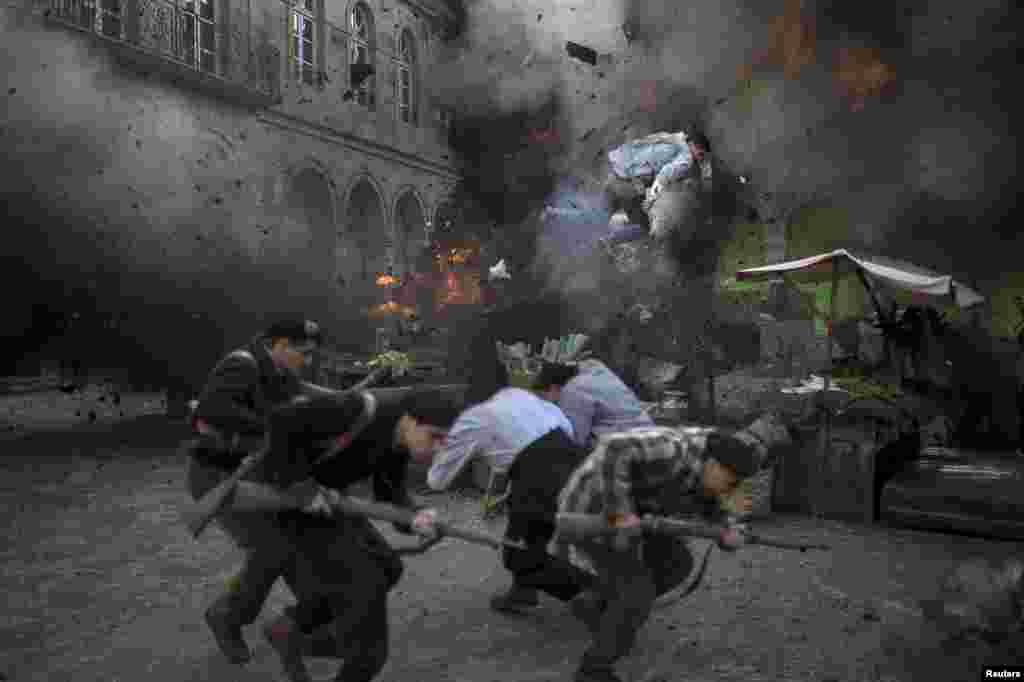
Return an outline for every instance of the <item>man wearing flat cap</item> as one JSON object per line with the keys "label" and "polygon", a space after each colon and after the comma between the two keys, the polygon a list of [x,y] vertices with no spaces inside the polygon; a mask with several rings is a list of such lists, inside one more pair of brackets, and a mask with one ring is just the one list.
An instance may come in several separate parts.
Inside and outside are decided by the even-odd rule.
{"label": "man wearing flat cap", "polygon": [[[315,322],[298,318],[277,321],[246,345],[229,353],[212,371],[201,394],[192,421],[194,436],[184,447],[189,459],[187,486],[192,497],[198,500],[238,468],[246,456],[263,445],[267,419],[273,409],[302,394],[315,395],[328,390],[302,382],[301,376],[321,342],[321,330]],[[222,652],[232,663],[241,664],[251,660],[251,653],[242,635],[241,627],[255,622],[274,583],[286,568],[294,551],[293,542],[273,513],[229,512],[219,516],[218,522],[237,544],[246,551],[246,559],[233,585],[206,611],[206,620]]]}
{"label": "man wearing flat cap", "polygon": [[[740,481],[756,474],[780,448],[792,443],[790,428],[774,415],[765,415],[741,431],[727,432],[709,427],[679,428],[644,427],[601,437],[594,451],[582,462],[569,479],[559,496],[559,512],[606,516],[614,527],[627,528],[638,525],[643,514],[669,516],[691,511],[693,498],[724,498],[734,493]],[[578,613],[591,627],[594,640],[584,655],[575,678],[576,682],[620,682],[614,670],[615,663],[629,652],[673,566],[659,536],[628,538],[621,534],[612,538],[595,538],[574,547],[586,556],[598,576],[590,614]],[[737,531],[725,531],[719,541],[719,546],[730,551],[742,545],[742,537]],[[741,512],[750,512],[751,502],[749,496],[738,504]]]}

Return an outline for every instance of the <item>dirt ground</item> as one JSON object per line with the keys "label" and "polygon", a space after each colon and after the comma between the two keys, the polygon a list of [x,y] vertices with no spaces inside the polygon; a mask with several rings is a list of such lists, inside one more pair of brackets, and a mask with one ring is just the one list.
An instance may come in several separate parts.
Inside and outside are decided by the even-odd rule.
{"label": "dirt ground", "polygon": [[[223,661],[202,621],[202,613],[238,565],[240,555],[218,528],[194,542],[177,520],[186,498],[183,488],[184,462],[175,450],[182,428],[152,414],[84,434],[75,429],[5,440],[0,456],[0,505],[4,507],[1,586],[7,601],[0,620],[0,680],[23,682],[171,682],[211,680],[262,682],[282,680],[277,661],[254,627],[247,632],[256,659],[244,668]],[[1024,554],[1023,544],[882,528],[865,528],[803,518],[780,518],[760,525],[761,532],[822,538],[833,545],[833,552],[804,554],[754,547],[733,556],[715,554],[705,585],[688,599],[656,611],[621,671],[627,682],[686,680],[714,682],[750,681],[976,680],[981,662],[1009,664],[990,649],[936,650],[914,610],[918,599],[933,596],[936,578],[954,561],[979,556],[998,558]],[[568,680],[587,641],[586,630],[557,601],[545,600],[536,614],[516,619],[490,613],[486,599],[507,582],[495,551],[452,540],[407,561],[406,574],[391,596],[392,655],[380,679],[396,682],[522,682]],[[478,500],[451,494],[429,497],[448,518],[500,532],[502,520],[480,521]],[[280,583],[264,611],[267,619],[291,600]],[[313,661],[318,679],[331,680],[333,662]],[[397,543],[407,540],[384,529]]]}

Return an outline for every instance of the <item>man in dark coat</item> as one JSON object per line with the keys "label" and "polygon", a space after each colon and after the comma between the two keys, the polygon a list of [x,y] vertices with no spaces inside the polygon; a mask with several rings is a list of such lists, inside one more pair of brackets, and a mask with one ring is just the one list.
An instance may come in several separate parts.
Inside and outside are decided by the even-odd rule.
{"label": "man in dark coat", "polygon": [[[320,330],[314,322],[301,320],[279,321],[245,346],[230,353],[212,371],[199,399],[193,419],[195,437],[184,446],[189,458],[187,486],[192,498],[198,499],[229,476],[247,454],[262,445],[267,417],[271,408],[305,392],[316,392],[317,388],[301,382],[300,375],[320,343]],[[240,664],[250,661],[251,655],[240,628],[255,621],[275,581],[282,573],[292,551],[291,541],[272,513],[228,513],[219,516],[219,523],[237,544],[246,551],[246,558],[233,589],[226,592],[206,611],[205,617],[222,651],[230,661]]]}
{"label": "man in dark coat", "polygon": [[[270,452],[261,478],[284,492],[313,486],[312,501],[325,492],[341,492],[357,481],[371,477],[375,499],[401,507],[417,509],[405,485],[411,459],[426,464],[443,443],[459,409],[450,394],[441,388],[419,388],[396,398],[384,392],[347,393],[315,398],[299,397],[275,411],[270,420]],[[377,529],[365,518],[339,517],[318,518],[302,511],[281,513],[282,523],[297,540],[289,581],[298,603],[265,629],[265,636],[279,654],[291,682],[308,682],[302,654],[345,659],[336,682],[370,682],[385,664],[388,653],[387,595],[404,570],[400,559]],[[431,532],[436,512],[420,508],[412,524],[421,532]],[[331,438],[351,438],[350,430],[365,413],[373,414],[368,426],[340,447],[331,445]],[[411,533],[412,527],[395,525],[398,532]],[[315,637],[310,646],[302,635]]]}

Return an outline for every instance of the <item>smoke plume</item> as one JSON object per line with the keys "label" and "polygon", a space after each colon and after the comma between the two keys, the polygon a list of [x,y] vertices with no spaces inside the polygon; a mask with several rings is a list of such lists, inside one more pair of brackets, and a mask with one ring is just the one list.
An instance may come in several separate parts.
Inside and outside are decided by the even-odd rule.
{"label": "smoke plume", "polygon": [[[867,7],[829,0],[717,1],[626,0],[577,3],[479,1],[468,4],[467,30],[453,49],[439,96],[468,112],[536,110],[548,101],[558,101],[557,136],[542,165],[488,166],[496,185],[525,188],[515,194],[521,206],[597,204],[605,152],[626,140],[660,130],[680,130],[696,122],[710,135],[716,156],[726,168],[751,178],[747,193],[761,199],[760,214],[785,217],[797,208],[824,203],[844,209],[857,233],[850,241],[969,276],[991,268],[992,251],[1006,252],[1016,166],[1010,82],[1015,62],[1014,4],[1006,0],[959,3],[886,2]],[[545,248],[566,248],[559,255],[572,256],[570,234],[593,240],[605,227],[596,218],[549,228]],[[595,65],[572,58],[564,49],[568,40],[594,49]],[[575,263],[564,265],[553,281],[598,282],[596,273],[570,275]],[[493,133],[481,122],[477,139],[495,140],[506,133],[495,120]],[[520,177],[540,169],[550,182],[524,184]]]}

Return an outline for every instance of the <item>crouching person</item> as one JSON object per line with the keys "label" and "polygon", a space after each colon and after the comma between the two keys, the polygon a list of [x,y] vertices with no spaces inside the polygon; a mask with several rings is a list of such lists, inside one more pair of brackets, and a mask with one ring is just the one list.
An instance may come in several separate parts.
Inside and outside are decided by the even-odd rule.
{"label": "crouching person", "polygon": [[[526,612],[539,605],[539,591],[566,603],[572,600],[589,584],[589,576],[569,563],[548,553],[547,548],[553,536],[558,494],[571,473],[582,460],[585,453],[572,441],[572,425],[559,408],[533,391],[516,388],[505,388],[486,401],[468,409],[460,415],[444,448],[439,451],[428,473],[428,484],[435,490],[447,489],[470,461],[478,454],[488,458],[494,466],[507,471],[510,489],[507,501],[509,517],[505,535],[507,540],[524,542],[526,550],[505,548],[502,561],[513,577],[513,585],[491,598],[491,608],[499,612],[516,614]],[[549,387],[537,385],[536,390],[541,391]]]}
{"label": "crouching person", "polygon": [[[644,514],[670,515],[692,510],[694,498],[721,498],[734,493],[739,481],[756,473],[766,461],[770,448],[791,443],[788,429],[775,417],[765,416],[741,431],[729,434],[709,428],[675,429],[663,428],[640,428],[602,438],[594,451],[573,473],[559,497],[559,513],[603,515],[616,527],[627,528],[637,525]],[[620,682],[613,666],[630,651],[640,628],[647,621],[659,591],[664,590],[665,572],[675,568],[665,564],[660,538],[630,538],[618,536],[609,539],[597,538],[574,547],[583,554],[597,573],[597,586],[590,626],[593,634],[592,644],[585,652],[575,678],[576,682]],[[728,531],[718,541],[723,549],[735,549],[742,542],[740,534]],[[750,510],[749,498],[740,504],[742,510]]]}
{"label": "crouching person", "polygon": [[[298,511],[281,513],[282,523],[289,528],[296,543],[290,582],[298,602],[264,630],[266,638],[277,651],[291,682],[310,682],[303,660],[304,654],[345,659],[335,682],[370,682],[386,663],[388,652],[387,595],[403,574],[403,562],[376,528],[366,518],[329,515],[322,517]],[[276,410],[270,418],[270,457],[263,479],[282,491],[315,490],[342,491],[355,482],[371,477],[375,499],[408,508],[415,508],[405,484],[410,458],[426,464],[443,442],[458,413],[455,403],[441,390],[421,388],[400,399],[388,399],[373,391],[297,399]],[[431,533],[435,511],[423,509],[414,520],[417,532]],[[412,533],[412,528],[395,526],[399,532]]]}

